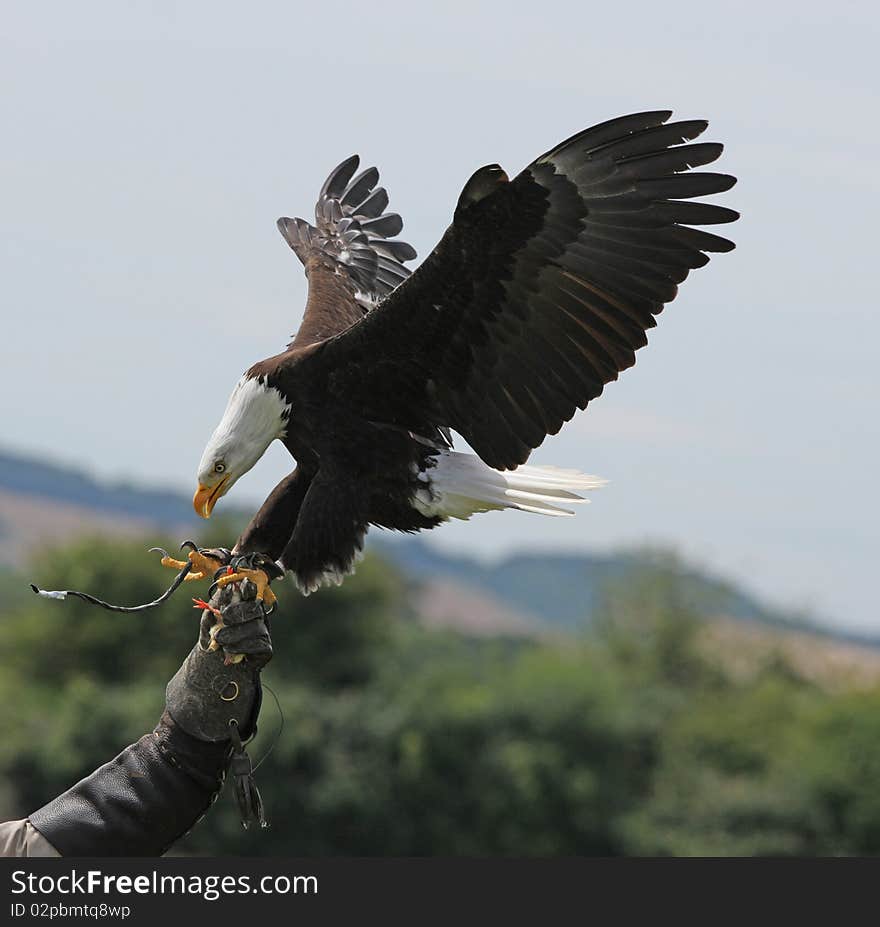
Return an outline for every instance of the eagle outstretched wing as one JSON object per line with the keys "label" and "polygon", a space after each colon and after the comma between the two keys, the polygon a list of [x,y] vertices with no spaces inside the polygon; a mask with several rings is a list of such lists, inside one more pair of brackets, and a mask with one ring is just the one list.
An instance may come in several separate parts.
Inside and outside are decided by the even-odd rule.
{"label": "eagle outstretched wing", "polygon": [[489,466],[505,470],[524,463],[537,446],[635,362],[635,351],[647,343],[646,331],[692,269],[708,263],[708,252],[730,251],[734,243],[691,226],[729,223],[739,216],[732,209],[689,200],[730,189],[736,178],[722,174],[688,170],[717,160],[723,147],[714,143],[688,144],[708,127],[703,119],[669,123],[670,110],[624,116],[582,131],[541,156],[511,181],[497,164],[478,170],[463,189],[449,231],[415,273],[356,324],[322,343],[307,361],[335,395],[372,420],[417,429],[427,423],[455,428]]}
{"label": "eagle outstretched wing", "polygon": [[304,346],[330,337],[360,320],[367,311],[408,277],[411,272],[403,263],[416,257],[416,251],[406,242],[391,240],[402,231],[403,221],[397,213],[385,213],[389,200],[386,189],[376,186],[380,175],[375,167],[367,168],[355,176],[360,157],[353,155],[334,169],[321,188],[315,210],[316,226],[301,219],[280,218],[277,223],[282,235],[303,263],[309,280],[309,295],[302,325],[288,348]]}

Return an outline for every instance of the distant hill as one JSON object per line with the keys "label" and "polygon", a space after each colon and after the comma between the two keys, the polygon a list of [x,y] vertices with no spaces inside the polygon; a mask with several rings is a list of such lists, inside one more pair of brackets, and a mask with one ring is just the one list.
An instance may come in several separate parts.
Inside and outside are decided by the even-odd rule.
{"label": "distant hill", "polygon": [[[599,553],[519,553],[490,564],[474,558],[445,554],[421,537],[400,538],[374,530],[369,545],[419,585],[419,610],[428,623],[462,628],[466,623],[474,633],[530,634],[544,629],[566,631],[585,626],[593,618],[605,587],[632,575],[633,568],[657,564],[656,557],[646,552]],[[204,525],[192,511],[190,500],[184,494],[100,481],[83,471],[0,450],[0,567],[23,565],[29,550],[39,545],[58,544],[84,533],[127,536],[156,533],[198,536]],[[674,567],[689,606],[702,615],[745,621],[783,629],[800,626],[792,617],[769,608],[742,587],[678,563]],[[230,512],[230,521],[244,521],[248,513],[241,509]],[[845,639],[877,645],[875,640],[834,634]]]}
{"label": "distant hill", "polygon": [[[572,628],[583,625],[595,611],[605,588],[632,575],[634,568],[657,567],[658,558],[649,552],[559,554],[555,553],[525,553],[510,555],[495,563],[488,564],[472,558],[447,555],[420,538],[389,540],[386,535],[373,545],[406,573],[415,578],[435,580],[444,577],[491,594],[511,607],[561,627]],[[732,584],[678,564],[686,595],[686,604],[699,613],[707,613],[777,625],[791,625],[791,618],[766,607],[751,595]]]}
{"label": "distant hill", "polygon": [[0,450],[0,489],[7,493],[35,497],[105,514],[126,516],[168,526],[198,523],[198,518],[180,493],[137,487],[122,483],[111,483],[99,481],[92,476],[76,469]]}

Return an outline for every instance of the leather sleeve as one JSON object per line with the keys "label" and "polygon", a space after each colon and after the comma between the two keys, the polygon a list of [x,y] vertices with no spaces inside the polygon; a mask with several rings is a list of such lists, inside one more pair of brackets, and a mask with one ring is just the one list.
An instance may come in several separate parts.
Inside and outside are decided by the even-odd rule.
{"label": "leather sleeve", "polygon": [[62,856],[160,856],[196,824],[214,801],[222,785],[230,750],[229,744],[206,743],[195,739],[175,725],[166,712],[156,729],[122,751],[119,755],[30,816],[30,822]]}
{"label": "leather sleeve", "polygon": [[[155,729],[52,801],[30,815],[30,823],[64,856],[160,856],[198,822],[219,794],[234,748],[255,732],[261,702],[260,671],[273,654],[264,605],[256,599],[257,585],[245,579],[216,589],[202,615],[200,638],[166,689],[166,709]],[[239,793],[260,799],[251,779],[248,757],[238,754],[234,771]],[[258,553],[233,558],[231,569],[243,567],[278,571]]]}

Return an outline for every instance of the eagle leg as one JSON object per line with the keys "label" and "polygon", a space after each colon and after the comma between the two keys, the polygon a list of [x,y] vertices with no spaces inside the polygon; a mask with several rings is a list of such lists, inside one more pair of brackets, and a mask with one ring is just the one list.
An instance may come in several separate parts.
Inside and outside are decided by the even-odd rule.
{"label": "eagle leg", "polygon": [[[186,562],[177,560],[168,556],[164,556],[160,561],[161,565],[178,571],[182,569],[186,566]],[[205,578],[205,573],[202,571],[190,571],[184,578],[184,582],[197,581]]]}
{"label": "eagle leg", "polygon": [[[197,549],[191,549],[188,555],[188,559],[192,566],[191,570],[184,578],[184,582],[196,581],[211,577],[224,565],[221,560]],[[179,571],[187,565],[186,561],[181,561],[173,558],[160,548],[153,548],[153,550],[163,554],[160,563],[163,567],[167,567]]]}
{"label": "eagle leg", "polygon": [[270,587],[270,580],[268,576],[263,570],[255,569],[239,568],[237,571],[223,575],[216,581],[217,587],[221,588],[231,583],[239,582],[247,578],[257,586],[256,598],[262,601],[270,608],[277,602],[277,598]]}

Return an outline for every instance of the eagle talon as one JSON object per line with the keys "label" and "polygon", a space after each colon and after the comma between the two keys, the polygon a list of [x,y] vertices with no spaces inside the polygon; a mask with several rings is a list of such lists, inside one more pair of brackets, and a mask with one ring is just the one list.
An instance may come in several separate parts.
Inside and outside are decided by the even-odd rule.
{"label": "eagle talon", "polygon": [[[179,571],[187,566],[187,562],[178,560],[171,557],[163,548],[156,547],[150,549],[149,552],[154,553],[160,553],[162,556],[160,562],[161,566],[173,569]],[[201,573],[191,571],[184,577],[184,581],[189,581],[201,579],[202,577]]]}
{"label": "eagle talon", "polygon": [[[210,553],[202,550],[191,540],[187,539],[181,545],[181,550],[187,549],[189,552],[187,556],[191,569],[184,578],[184,582],[198,581],[214,575],[218,570],[224,568],[221,560]],[[150,552],[160,553],[162,556],[160,562],[162,566],[179,571],[187,567],[187,562],[173,558],[162,547],[150,548]]]}
{"label": "eagle talon", "polygon": [[277,598],[270,588],[270,580],[267,574],[261,569],[238,568],[235,572],[223,574],[215,581],[214,586],[219,589],[233,583],[240,582],[246,579],[252,582],[257,588],[256,599],[262,601],[266,606],[273,607],[277,604]]}

